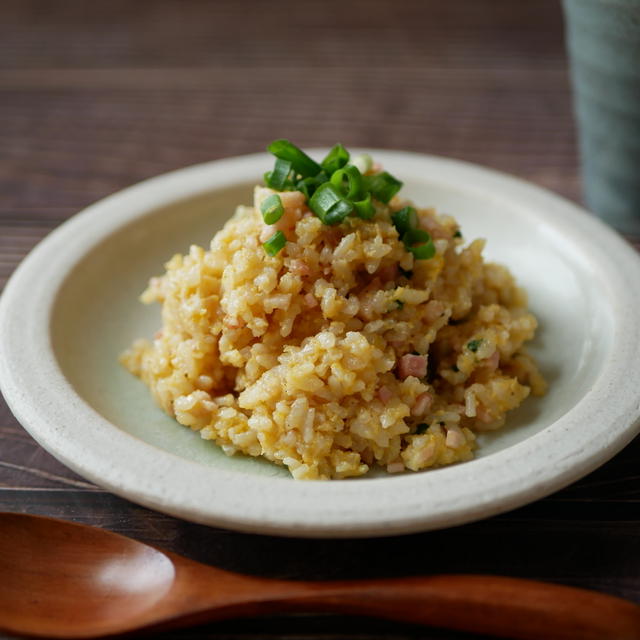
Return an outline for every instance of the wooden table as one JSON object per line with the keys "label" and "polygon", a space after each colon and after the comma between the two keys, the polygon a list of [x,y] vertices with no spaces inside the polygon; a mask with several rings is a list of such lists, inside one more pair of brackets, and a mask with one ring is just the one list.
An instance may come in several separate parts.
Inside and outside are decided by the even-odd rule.
{"label": "wooden table", "polygon": [[[0,18],[0,289],[23,256],[47,233],[87,204],[144,178],[190,164],[262,149],[269,140],[285,136],[303,146],[328,145],[339,139],[344,145],[397,148],[450,156],[509,171],[577,201],[580,194],[560,6],[553,0],[517,3],[512,0],[391,0],[300,2],[164,0],[156,1],[2,0]],[[640,602],[640,443],[638,439],[604,467],[572,486],[534,504],[499,517],[449,530],[387,539],[320,541],[252,536],[191,524],[138,507],[79,478],[51,457],[30,438],[0,400],[0,509],[52,515],[108,528],[225,568],[264,575],[297,578],[341,578],[443,572],[477,572],[536,578],[601,590]],[[467,636],[369,620],[314,616],[226,623],[164,636],[213,639],[462,638]]]}

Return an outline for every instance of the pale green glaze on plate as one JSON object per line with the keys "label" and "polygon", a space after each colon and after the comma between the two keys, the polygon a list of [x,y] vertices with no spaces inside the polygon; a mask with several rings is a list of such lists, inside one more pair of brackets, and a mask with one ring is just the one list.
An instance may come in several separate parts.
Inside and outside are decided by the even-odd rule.
{"label": "pale green glaze on plate", "polygon": [[640,372],[638,316],[640,260],[621,238],[573,205],[523,182],[481,168],[444,159],[393,152],[373,152],[389,171],[405,179],[404,194],[424,206],[432,206],[459,219],[465,238],[487,237],[486,258],[507,264],[530,295],[530,306],[542,324],[532,348],[551,387],[544,399],[529,399],[510,418],[507,429],[482,437],[477,460],[448,468],[393,477],[379,472],[358,480],[309,483],[293,481],[284,468],[245,456],[226,457],[214,444],[176,423],[155,406],[145,386],[120,366],[116,358],[137,337],[151,336],[160,325],[160,307],[142,305],[137,299],[151,276],[162,274],[164,264],[175,252],[186,252],[193,242],[204,247],[238,205],[251,203],[252,185],[270,161],[265,154],[193,167],[145,182],[97,204],[61,227],[40,245],[15,274],[0,302],[0,385],[19,421],[51,452],[81,474],[119,494],[146,505],[196,521],[252,531],[311,536],[380,535],[442,527],[491,515],[548,494],[601,464],[631,439],[638,429],[638,395],[631,380]]}

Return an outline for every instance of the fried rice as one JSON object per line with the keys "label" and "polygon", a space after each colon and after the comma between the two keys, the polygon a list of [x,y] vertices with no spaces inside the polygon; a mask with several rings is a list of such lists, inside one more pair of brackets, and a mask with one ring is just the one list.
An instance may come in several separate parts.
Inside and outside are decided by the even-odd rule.
{"label": "fried rice", "polygon": [[[140,339],[120,357],[124,365],[147,384],[159,406],[180,423],[219,445],[229,455],[262,456],[288,468],[295,479],[329,479],[363,475],[376,466],[392,473],[440,467],[473,458],[477,434],[503,427],[507,412],[517,407],[530,395],[543,395],[546,383],[523,345],[533,338],[538,322],[528,310],[526,296],[505,267],[483,261],[484,239],[465,242],[455,219],[430,209],[417,209],[420,227],[430,232],[436,254],[429,260],[417,260],[401,240],[389,214],[409,204],[396,196],[388,205],[375,201],[375,216],[369,220],[351,217],[336,226],[327,226],[309,210],[306,196],[297,190],[280,192],[285,215],[274,225],[266,225],[260,212],[262,202],[275,191],[258,185],[252,206],[242,206],[212,240],[208,250],[193,245],[187,255],[175,255],[166,265],[166,274],[152,279],[141,301],[162,304],[162,326],[152,340]],[[272,257],[261,246],[276,228],[286,233],[286,246]]]}

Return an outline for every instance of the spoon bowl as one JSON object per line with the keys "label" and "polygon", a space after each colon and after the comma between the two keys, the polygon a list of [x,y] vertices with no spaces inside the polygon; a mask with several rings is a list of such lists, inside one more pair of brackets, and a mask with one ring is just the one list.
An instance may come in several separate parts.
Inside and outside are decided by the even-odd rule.
{"label": "spoon bowl", "polygon": [[605,637],[621,640],[640,640],[640,607],[630,602],[594,592],[538,582],[491,576],[436,576],[354,581],[312,582],[275,580],[242,575],[207,566],[102,529],[49,518],[13,513],[0,513],[0,629],[15,634],[55,638],[93,638],[152,628],[160,630],[226,618],[288,612],[324,612],[365,615],[526,640],[600,640]]}
{"label": "spoon bowl", "polygon": [[[122,624],[138,620],[167,594],[175,580],[175,566],[167,555],[144,544],[97,529],[16,514],[3,514],[0,520],[0,593],[0,627],[6,620],[18,632],[48,634],[55,629],[56,635],[74,636],[78,628],[97,634],[111,630],[116,619]],[[77,605],[81,596],[82,606]]]}

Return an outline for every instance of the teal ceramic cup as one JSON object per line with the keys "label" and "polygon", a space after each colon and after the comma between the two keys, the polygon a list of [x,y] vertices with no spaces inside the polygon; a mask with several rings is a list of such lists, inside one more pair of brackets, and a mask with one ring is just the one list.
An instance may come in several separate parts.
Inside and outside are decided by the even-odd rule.
{"label": "teal ceramic cup", "polygon": [[623,233],[640,237],[640,0],[563,0],[565,13],[567,42],[574,94],[574,107],[577,121],[585,198],[588,207],[606,221]]}

